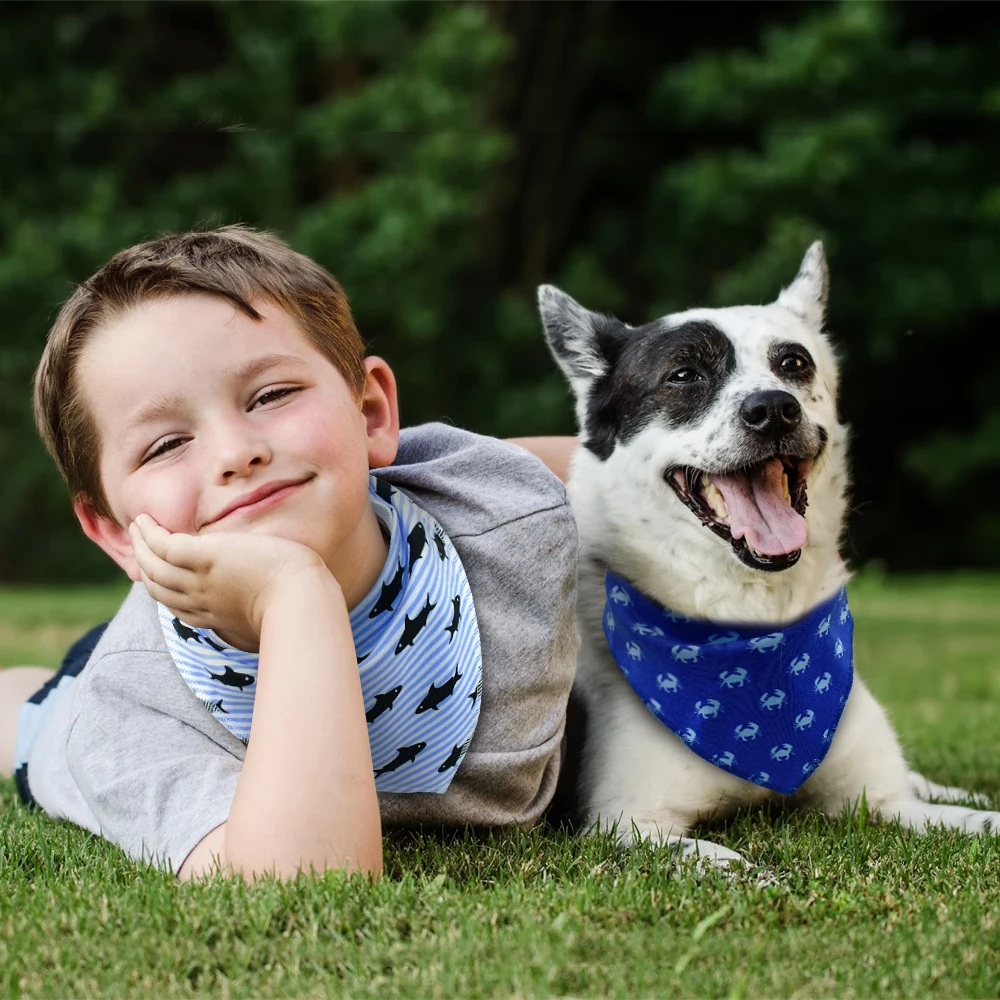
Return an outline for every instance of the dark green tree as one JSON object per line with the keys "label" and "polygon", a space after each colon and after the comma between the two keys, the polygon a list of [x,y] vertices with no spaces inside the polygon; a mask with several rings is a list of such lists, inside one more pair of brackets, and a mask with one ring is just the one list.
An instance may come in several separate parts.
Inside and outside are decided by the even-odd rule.
{"label": "dark green tree", "polygon": [[554,280],[588,305],[637,322],[689,305],[772,299],[813,237],[825,239],[833,274],[830,325],[844,360],[842,410],[853,425],[857,514],[852,523],[852,555],[901,568],[1000,564],[1000,376],[994,327],[1000,315],[998,145],[1000,24],[988,5],[489,3],[140,3],[5,3],[0,46],[0,425],[0,579],[79,579],[111,572],[110,564],[79,535],[63,487],[36,439],[30,413],[30,377],[55,310],[73,288],[118,249],[162,231],[236,221],[276,230],[337,275],[349,293],[364,337],[398,372],[405,423],[445,418],[490,434],[565,432],[573,427],[568,394],[543,344],[534,304],[535,285]]}
{"label": "dark green tree", "polygon": [[[897,567],[1000,564],[1000,513],[994,499],[1000,486],[1000,350],[992,331],[1000,315],[1000,180],[997,173],[1000,105],[996,25],[976,33],[945,21],[962,15],[952,6],[849,2],[815,6],[794,23],[764,29],[757,44],[708,52],[663,68],[654,79],[646,111],[655,132],[673,137],[678,154],[649,174],[641,208],[631,205],[602,214],[577,256],[584,271],[576,285],[582,295],[589,286],[635,322],[694,304],[720,305],[771,300],[794,274],[805,247],[816,237],[825,241],[833,275],[829,326],[844,361],[842,410],[853,426],[857,515],[852,522],[852,554],[863,559],[877,555]],[[629,304],[622,303],[620,277],[629,266],[632,261]],[[936,19],[919,10],[936,7]]]}
{"label": "dark green tree", "polygon": [[0,458],[6,473],[0,500],[0,578],[74,579],[111,571],[104,558],[83,540],[69,511],[66,493],[37,441],[30,415],[30,378],[51,319],[72,288],[121,248],[162,231],[235,221],[276,230],[334,272],[350,292],[362,332],[394,358],[404,398],[416,401],[411,413],[449,412],[439,405],[444,387],[474,384],[491,364],[491,352],[478,335],[448,336],[465,325],[486,194],[508,150],[504,135],[488,119],[491,75],[505,54],[505,38],[479,6],[423,4],[211,4],[94,4],[13,5],[0,40],[0,174],[0,312],[4,317],[0,363]]}

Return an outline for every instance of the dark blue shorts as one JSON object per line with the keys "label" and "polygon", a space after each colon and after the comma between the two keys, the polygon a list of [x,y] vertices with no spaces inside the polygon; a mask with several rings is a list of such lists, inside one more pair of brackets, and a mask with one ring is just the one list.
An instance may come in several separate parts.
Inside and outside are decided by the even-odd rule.
{"label": "dark blue shorts", "polygon": [[105,622],[92,629],[73,644],[67,652],[59,669],[50,680],[25,702],[19,715],[14,764],[14,777],[19,794],[27,806],[38,805],[31,794],[28,779],[28,760],[38,734],[55,705],[72,686],[72,680],[83,670],[109,623]]}

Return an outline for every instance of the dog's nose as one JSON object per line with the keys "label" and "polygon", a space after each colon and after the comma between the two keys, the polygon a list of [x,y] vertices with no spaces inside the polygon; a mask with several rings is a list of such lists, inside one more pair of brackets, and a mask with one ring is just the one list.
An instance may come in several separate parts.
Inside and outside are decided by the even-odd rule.
{"label": "dog's nose", "polygon": [[767,390],[753,393],[746,398],[741,407],[741,417],[745,425],[755,433],[763,437],[778,439],[794,430],[799,425],[801,417],[801,408],[794,396],[784,390]]}

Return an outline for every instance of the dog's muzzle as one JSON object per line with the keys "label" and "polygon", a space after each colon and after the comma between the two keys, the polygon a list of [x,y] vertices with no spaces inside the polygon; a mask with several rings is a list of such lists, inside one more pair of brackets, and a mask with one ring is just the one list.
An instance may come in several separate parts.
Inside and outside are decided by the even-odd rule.
{"label": "dog's muzzle", "polygon": [[781,571],[798,562],[807,539],[807,529],[804,515],[807,505],[807,479],[815,459],[783,454],[777,454],[751,465],[722,472],[710,472],[689,467],[670,468],[664,474],[664,478],[681,500],[698,518],[702,524],[730,543],[737,557],[750,568],[766,571]]}

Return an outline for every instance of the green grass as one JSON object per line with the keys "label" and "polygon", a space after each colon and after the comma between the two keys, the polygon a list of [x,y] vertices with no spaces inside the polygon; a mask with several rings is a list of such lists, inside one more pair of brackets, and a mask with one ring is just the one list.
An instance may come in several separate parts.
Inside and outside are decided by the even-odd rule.
{"label": "green grass", "polygon": [[15,588],[0,587],[0,665],[33,664],[57,668],[69,645],[90,627],[112,616],[128,590],[128,581],[104,587],[52,588],[27,587]]}
{"label": "green grass", "polygon": [[[872,996],[997,997],[1000,984],[1000,838],[981,840],[941,831],[923,838],[863,821],[773,811],[744,815],[707,835],[741,852],[771,876],[678,873],[651,848],[620,854],[606,837],[579,841],[548,829],[445,837],[402,833],[387,839],[385,877],[377,884],[333,874],[286,884],[227,882],[187,885],[129,862],[111,845],[20,808],[10,782],[0,782],[0,994],[11,996],[687,996]],[[892,714],[914,764],[939,781],[977,787],[1000,800],[1000,577],[858,581],[852,585],[859,669]],[[61,648],[83,627],[113,608],[121,591],[0,591],[0,662],[56,662]]]}

